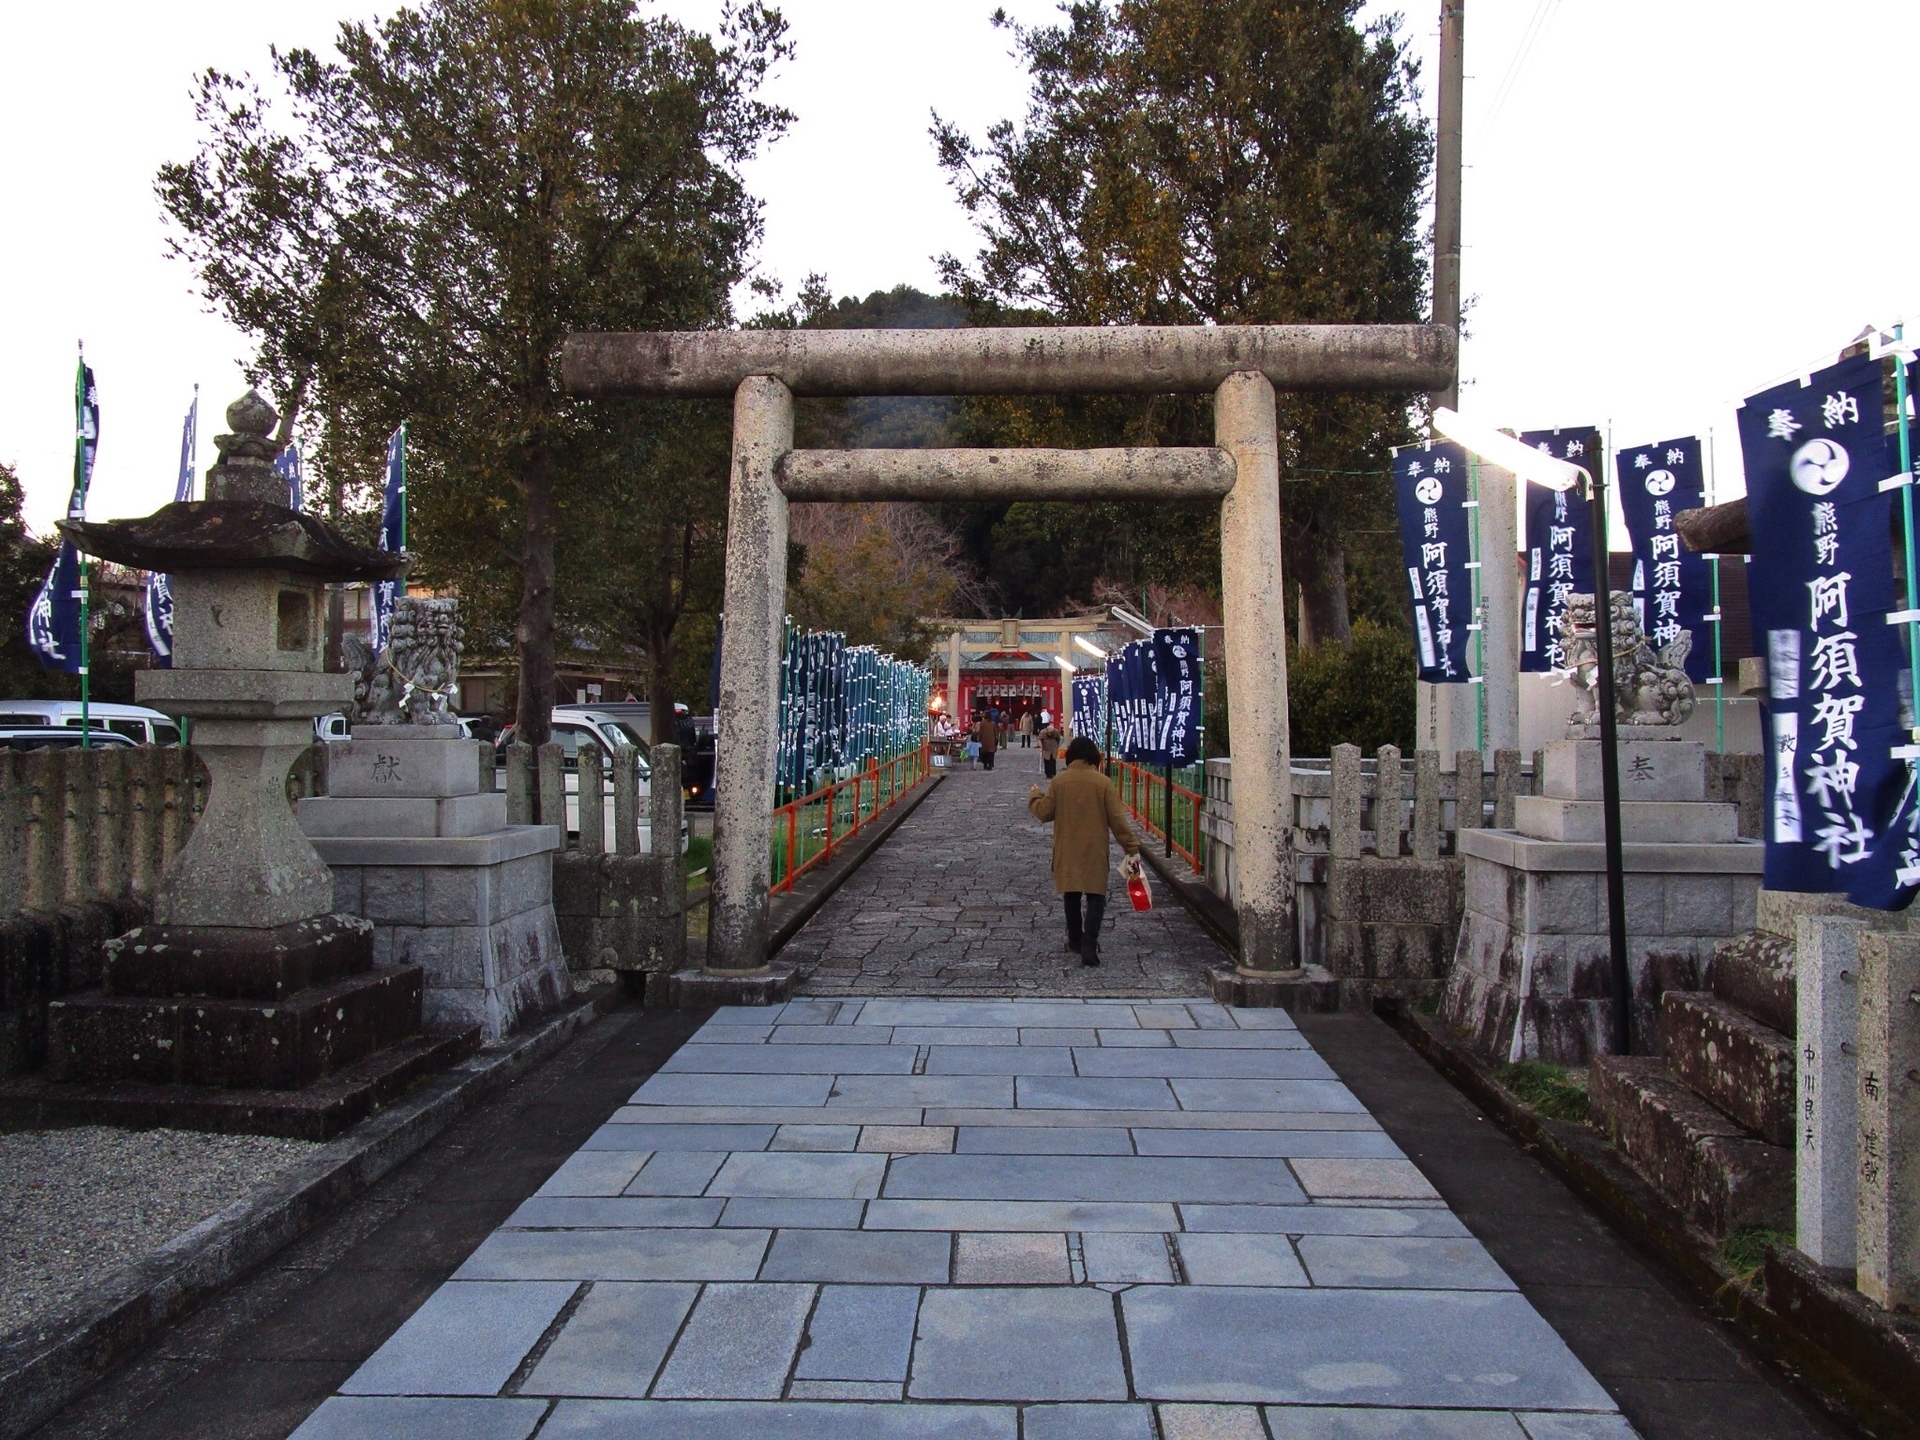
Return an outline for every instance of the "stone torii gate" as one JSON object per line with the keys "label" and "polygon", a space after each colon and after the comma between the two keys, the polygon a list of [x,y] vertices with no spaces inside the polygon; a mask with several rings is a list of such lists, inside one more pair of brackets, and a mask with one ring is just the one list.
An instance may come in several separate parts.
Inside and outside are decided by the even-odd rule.
{"label": "stone torii gate", "polygon": [[[734,397],[734,423],[724,601],[726,623],[717,724],[712,906],[706,971],[675,978],[683,1001],[766,1001],[790,991],[793,972],[769,965],[769,899],[778,663],[785,608],[788,501],[1220,499],[1227,694],[1232,717],[1240,953],[1238,968],[1215,978],[1216,997],[1233,1003],[1272,1004],[1300,979],[1295,936],[1276,390],[1437,391],[1453,383],[1456,333],[1440,325],[1290,326],[1002,328],[948,330],[744,331],[578,334],[566,341],[563,370],[567,390],[580,397]],[[794,450],[794,397],[1207,393],[1214,394],[1216,443],[1212,448],[882,450]]]}

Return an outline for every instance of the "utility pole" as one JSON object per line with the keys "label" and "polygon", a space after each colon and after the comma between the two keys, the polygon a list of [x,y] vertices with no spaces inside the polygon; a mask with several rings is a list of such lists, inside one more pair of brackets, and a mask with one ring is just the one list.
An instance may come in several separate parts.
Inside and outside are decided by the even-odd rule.
{"label": "utility pole", "polygon": [[[1460,283],[1464,16],[1465,0],[1441,0],[1437,147],[1436,152],[1432,322],[1458,330],[1461,318],[1461,290]],[[1432,394],[1432,404],[1458,410],[1459,386],[1457,377],[1449,389]]]}

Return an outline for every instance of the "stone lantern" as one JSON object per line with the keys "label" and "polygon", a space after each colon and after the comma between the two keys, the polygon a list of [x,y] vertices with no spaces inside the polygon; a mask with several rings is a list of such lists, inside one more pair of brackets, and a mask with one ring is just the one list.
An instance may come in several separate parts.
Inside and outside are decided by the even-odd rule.
{"label": "stone lantern", "polygon": [[206,808],[154,894],[152,923],[109,943],[103,988],[61,1001],[50,1015],[49,1075],[55,1079],[292,1090],[400,1047],[420,1030],[422,973],[415,965],[374,968],[370,925],[334,910],[333,876],[297,823],[285,789],[290,766],[312,742],[311,719],[352,702],[353,676],[324,672],[322,619],[327,581],[396,579],[406,571],[406,556],[358,548],[319,519],[287,508],[285,480],[274,473],[276,411],[252,390],[226,411],[232,433],[215,438],[220,460],[208,471],[205,501],[172,503],[145,519],[60,525],[81,550],[107,560],[170,574],[174,599],[174,668],[142,671],[135,682],[138,700],[191,721],[191,741],[210,774]]}

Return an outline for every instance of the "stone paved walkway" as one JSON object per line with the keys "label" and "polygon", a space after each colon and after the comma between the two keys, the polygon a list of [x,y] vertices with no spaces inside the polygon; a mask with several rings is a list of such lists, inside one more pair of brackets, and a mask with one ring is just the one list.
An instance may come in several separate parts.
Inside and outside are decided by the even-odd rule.
{"label": "stone paved walkway", "polygon": [[487,1440],[593,1436],[611,1440],[1360,1440],[1616,1440],[1633,1434],[1607,1395],[1280,1011],[1230,1011],[1205,1002],[876,998],[720,1011],[296,1432],[304,1440],[402,1435]]}
{"label": "stone paved walkway", "polygon": [[1025,806],[1030,785],[1044,782],[1038,749],[1002,751],[995,771],[954,771],[844,884],[780,954],[815,967],[802,992],[809,995],[1197,996],[1206,994],[1205,970],[1226,958],[1174,895],[1160,891],[1150,912],[1132,912],[1118,879],[1117,848],[1099,969],[1086,969],[1065,948],[1064,916],[1050,873],[1051,828],[1034,821]]}

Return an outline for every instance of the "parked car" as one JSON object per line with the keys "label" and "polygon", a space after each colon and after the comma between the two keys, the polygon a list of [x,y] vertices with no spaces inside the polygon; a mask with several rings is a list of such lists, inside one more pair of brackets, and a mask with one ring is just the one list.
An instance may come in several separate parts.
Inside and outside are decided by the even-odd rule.
{"label": "parked car", "polygon": [[84,733],[79,727],[37,725],[0,727],[0,750],[25,751],[44,749],[78,749],[84,736],[96,748],[132,747],[137,743],[126,735],[114,731],[97,729]]}
{"label": "parked car", "polygon": [[[641,850],[652,851],[651,827],[645,802],[650,796],[651,769],[648,760],[649,746],[639,735],[616,719],[598,711],[573,708],[554,710],[551,724],[552,740],[562,746],[568,834],[578,835],[578,759],[582,743],[590,741],[601,747],[604,845],[610,852],[615,846],[611,748],[625,745],[637,749],[638,791],[641,802],[638,829]],[[504,727],[496,744],[496,765],[504,770],[507,747],[512,744],[516,726]],[[690,830],[683,815],[680,840],[682,854],[688,850]]]}
{"label": "parked car", "polygon": [[[334,712],[314,718],[314,736],[316,743],[337,743],[351,738],[351,725],[344,714]],[[477,739],[474,729],[474,717],[459,717],[457,721],[460,737],[464,739]]]}
{"label": "parked car", "polygon": [[[94,702],[88,706],[88,720],[94,732],[112,732],[135,744],[178,744],[181,740],[180,727],[174,719],[156,710],[141,706]],[[22,729],[41,726],[77,729],[82,725],[82,706],[78,700],[0,700],[0,729]]]}

